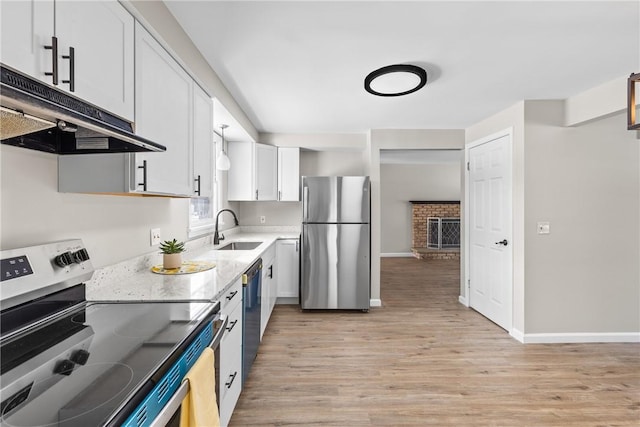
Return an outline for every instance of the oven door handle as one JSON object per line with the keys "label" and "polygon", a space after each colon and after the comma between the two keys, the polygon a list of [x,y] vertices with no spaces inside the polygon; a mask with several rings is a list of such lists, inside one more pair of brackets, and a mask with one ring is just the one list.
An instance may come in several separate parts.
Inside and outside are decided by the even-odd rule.
{"label": "oven door handle", "polygon": [[229,319],[227,315],[222,314],[218,313],[213,321],[216,322],[223,322],[218,328],[216,333],[212,340],[212,342],[209,347],[215,350],[218,347],[227,327]]}
{"label": "oven door handle", "polygon": [[[151,422],[150,427],[165,427],[169,422],[178,410],[182,402],[189,392],[189,381],[184,379],[179,387],[155,419]],[[226,329],[228,321],[228,316],[226,315],[218,314],[213,321],[216,322],[222,322],[222,325],[218,329],[216,334],[213,338],[210,347],[215,350],[218,346]]]}

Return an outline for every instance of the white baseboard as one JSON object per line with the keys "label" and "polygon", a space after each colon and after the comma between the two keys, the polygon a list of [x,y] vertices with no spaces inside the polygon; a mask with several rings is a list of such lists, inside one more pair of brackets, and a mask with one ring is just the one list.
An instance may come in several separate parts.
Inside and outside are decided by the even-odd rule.
{"label": "white baseboard", "polygon": [[370,299],[370,307],[382,307],[382,303],[381,299]]}
{"label": "white baseboard", "polygon": [[614,333],[616,332],[608,333],[541,333],[525,334],[515,329],[509,334],[519,341],[526,344],[545,343],[640,343],[640,332]]}
{"label": "white baseboard", "polygon": [[412,257],[414,256],[413,253],[409,252],[407,253],[382,253],[381,252],[380,257]]}
{"label": "white baseboard", "polygon": [[459,302],[463,305],[467,307],[469,307],[469,304],[467,298],[461,295],[459,297]]}
{"label": "white baseboard", "polygon": [[517,329],[513,328],[509,333],[512,337],[521,343],[524,343],[524,333]]}

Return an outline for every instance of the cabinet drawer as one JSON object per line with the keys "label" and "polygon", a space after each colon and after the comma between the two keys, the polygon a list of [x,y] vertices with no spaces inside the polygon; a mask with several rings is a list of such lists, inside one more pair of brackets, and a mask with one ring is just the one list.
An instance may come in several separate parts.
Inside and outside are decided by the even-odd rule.
{"label": "cabinet drawer", "polygon": [[240,304],[229,316],[229,321],[227,330],[220,344],[220,372],[219,379],[220,383],[218,388],[220,395],[221,402],[227,393],[234,388],[236,383],[240,384],[242,381],[241,368],[242,370],[242,305]]}
{"label": "cabinet drawer", "polygon": [[220,299],[221,305],[221,309],[223,314],[228,314],[235,310],[236,306],[241,302],[243,294],[242,291],[242,283],[239,278],[223,295]]}
{"label": "cabinet drawer", "polygon": [[224,385],[226,391],[220,400],[220,416],[221,426],[224,427],[228,426],[230,420],[241,392],[241,384],[242,380],[240,371],[239,370],[230,388],[227,389]]}

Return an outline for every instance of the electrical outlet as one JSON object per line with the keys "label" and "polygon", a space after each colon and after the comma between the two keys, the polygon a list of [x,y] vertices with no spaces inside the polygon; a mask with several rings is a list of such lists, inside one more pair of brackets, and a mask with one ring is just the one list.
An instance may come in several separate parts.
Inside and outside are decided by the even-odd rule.
{"label": "electrical outlet", "polygon": [[266,223],[266,217],[264,216],[260,216],[260,223],[262,224]]}
{"label": "electrical outlet", "polygon": [[161,241],[161,232],[160,228],[155,228],[150,230],[150,242],[151,246],[159,245]]}

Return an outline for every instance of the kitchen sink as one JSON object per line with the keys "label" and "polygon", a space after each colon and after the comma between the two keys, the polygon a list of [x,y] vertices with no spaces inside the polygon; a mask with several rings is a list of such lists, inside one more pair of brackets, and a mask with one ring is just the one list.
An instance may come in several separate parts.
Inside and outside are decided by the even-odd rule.
{"label": "kitchen sink", "polygon": [[218,250],[253,250],[263,243],[261,242],[239,241],[241,242],[233,242],[229,243],[224,246],[218,248]]}

